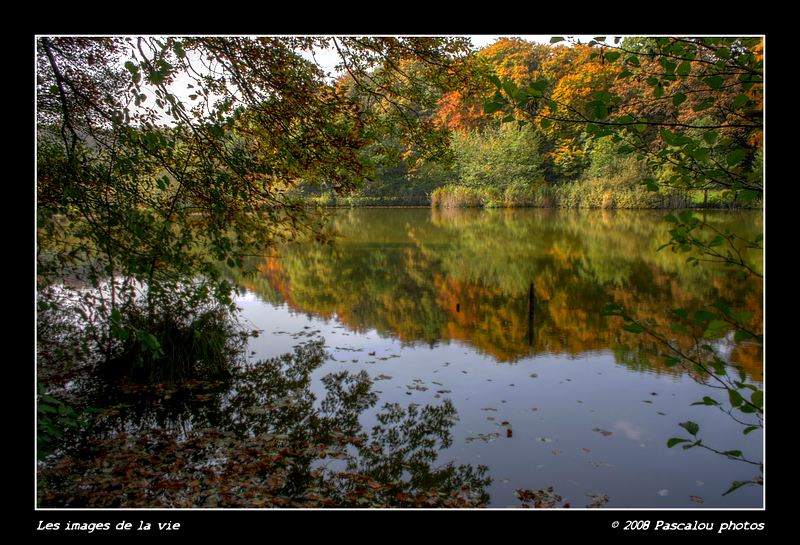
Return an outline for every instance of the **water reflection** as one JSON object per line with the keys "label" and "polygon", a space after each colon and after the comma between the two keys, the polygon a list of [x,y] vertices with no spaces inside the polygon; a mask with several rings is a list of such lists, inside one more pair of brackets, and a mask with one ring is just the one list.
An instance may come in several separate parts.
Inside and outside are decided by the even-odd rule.
{"label": "water reflection", "polygon": [[[600,316],[605,303],[621,304],[640,319],[670,330],[670,309],[683,308],[691,311],[716,301],[751,314],[749,327],[760,332],[762,316],[762,288],[760,279],[743,279],[718,266],[689,267],[684,256],[656,249],[670,237],[661,212],[613,211],[400,209],[339,211],[333,225],[341,237],[332,247],[293,245],[282,248],[279,255],[256,262],[259,274],[242,280],[244,285],[275,305],[285,303],[293,310],[328,318],[333,317],[357,332],[371,331],[409,343],[466,342],[500,362],[514,362],[531,355],[552,353],[576,356],[593,351],[611,349],[621,364],[675,374],[651,357],[656,347],[641,336],[621,331],[619,322]],[[729,228],[749,238],[762,231],[761,213],[707,213],[706,219],[718,228]],[[751,377],[761,381],[761,348],[743,343],[735,347],[731,360],[743,366]],[[678,332],[672,335],[682,348],[689,348],[696,341],[692,335]],[[749,256],[760,270],[760,255]]]}
{"label": "water reflection", "polygon": [[373,507],[377,506],[438,507],[482,506],[488,501],[486,467],[436,463],[439,451],[451,445],[450,429],[457,420],[456,410],[448,400],[438,405],[386,404],[377,412],[377,424],[368,432],[362,429],[360,415],[378,402],[367,372],[332,372],[322,379],[325,395],[319,402],[313,391],[311,375],[327,358],[321,341],[309,341],[298,346],[292,354],[243,366],[228,383],[189,383],[189,389],[144,391],[142,386],[96,392],[93,403],[102,407],[106,398],[115,400],[95,421],[93,427],[74,439],[72,447],[40,472],[40,507],[259,507],[282,506],[307,507]]}

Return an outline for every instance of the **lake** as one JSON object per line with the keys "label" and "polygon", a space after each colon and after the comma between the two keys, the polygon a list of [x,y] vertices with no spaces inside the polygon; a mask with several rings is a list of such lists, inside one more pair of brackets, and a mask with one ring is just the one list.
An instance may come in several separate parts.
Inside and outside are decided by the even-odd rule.
{"label": "lake", "polygon": [[[716,301],[747,314],[751,329],[761,332],[763,291],[761,279],[737,276],[734,269],[711,263],[686,264],[686,255],[658,248],[670,239],[663,211],[575,211],[542,209],[467,210],[407,209],[344,209],[333,212],[333,227],[339,235],[331,246],[289,244],[268,257],[252,261],[259,273],[240,280],[245,291],[237,301],[248,327],[261,331],[248,347],[252,361],[288,353],[301,341],[324,339],[327,357],[312,374],[312,388],[321,399],[325,386],[321,378],[332,373],[365,371],[370,377],[379,402],[359,416],[364,431],[377,425],[376,411],[385,404],[437,406],[449,399],[457,414],[450,431],[452,438],[438,454],[438,462],[488,467],[490,507],[520,507],[515,490],[551,490],[574,509],[591,505],[619,508],[763,507],[763,487],[750,485],[723,496],[733,482],[759,476],[758,467],[700,448],[666,447],[669,438],[689,436],[679,424],[688,421],[699,423],[703,443],[720,451],[739,450],[746,459],[763,461],[762,430],[743,435],[743,426],[714,406],[691,405],[707,396],[722,399],[725,393],[700,383],[693,372],[665,363],[664,348],[647,335],[623,331],[621,318],[601,315],[606,303],[622,304],[631,315],[655,325],[685,351],[695,346],[692,334],[670,330],[672,308],[695,312]],[[732,343],[732,334],[711,341],[745,372],[746,381],[761,385],[763,378],[761,346],[753,343]],[[729,229],[751,239],[763,229],[761,212],[697,212],[717,229]],[[747,255],[761,273],[761,254]]]}

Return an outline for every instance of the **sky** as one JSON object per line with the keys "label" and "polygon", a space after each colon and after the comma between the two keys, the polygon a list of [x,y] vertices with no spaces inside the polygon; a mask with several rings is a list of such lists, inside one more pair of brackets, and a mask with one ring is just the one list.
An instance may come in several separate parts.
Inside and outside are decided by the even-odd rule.
{"label": "sky", "polygon": [[[464,35],[470,38],[476,49],[480,49],[493,43],[499,38],[504,37],[518,37],[528,41],[544,44],[550,44],[551,35],[490,35]],[[336,76],[334,68],[339,59],[334,49],[316,51],[313,56],[309,53],[300,53],[311,61],[315,58],[320,67],[334,77]],[[595,36],[583,35],[571,36],[583,42],[588,42]]]}

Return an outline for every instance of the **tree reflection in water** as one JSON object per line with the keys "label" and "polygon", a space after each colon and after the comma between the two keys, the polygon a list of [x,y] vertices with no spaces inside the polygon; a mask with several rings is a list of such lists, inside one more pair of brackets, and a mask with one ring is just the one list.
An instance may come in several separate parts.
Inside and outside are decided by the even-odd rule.
{"label": "tree reflection in water", "polygon": [[[73,438],[72,446],[40,467],[38,500],[41,507],[394,507],[468,507],[485,505],[489,500],[485,489],[491,482],[485,466],[437,464],[438,451],[451,445],[450,430],[458,416],[449,400],[438,406],[386,404],[377,414],[377,423],[370,432],[363,430],[358,418],[378,402],[367,373],[338,372],[324,376],[325,397],[317,405],[310,374],[326,360],[323,341],[309,341],[284,356],[243,366],[227,384],[192,383],[179,391],[154,388],[146,395],[139,389],[124,387],[102,393],[105,408],[89,428]],[[95,393],[95,405],[100,405],[100,394]]]}

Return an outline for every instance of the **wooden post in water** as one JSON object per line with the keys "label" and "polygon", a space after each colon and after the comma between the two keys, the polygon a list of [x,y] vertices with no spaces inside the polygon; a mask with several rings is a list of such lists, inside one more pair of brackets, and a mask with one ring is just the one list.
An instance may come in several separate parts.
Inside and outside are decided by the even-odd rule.
{"label": "wooden post in water", "polygon": [[529,298],[528,321],[528,340],[529,346],[533,347],[534,343],[534,284],[535,283],[531,282],[529,292]]}

